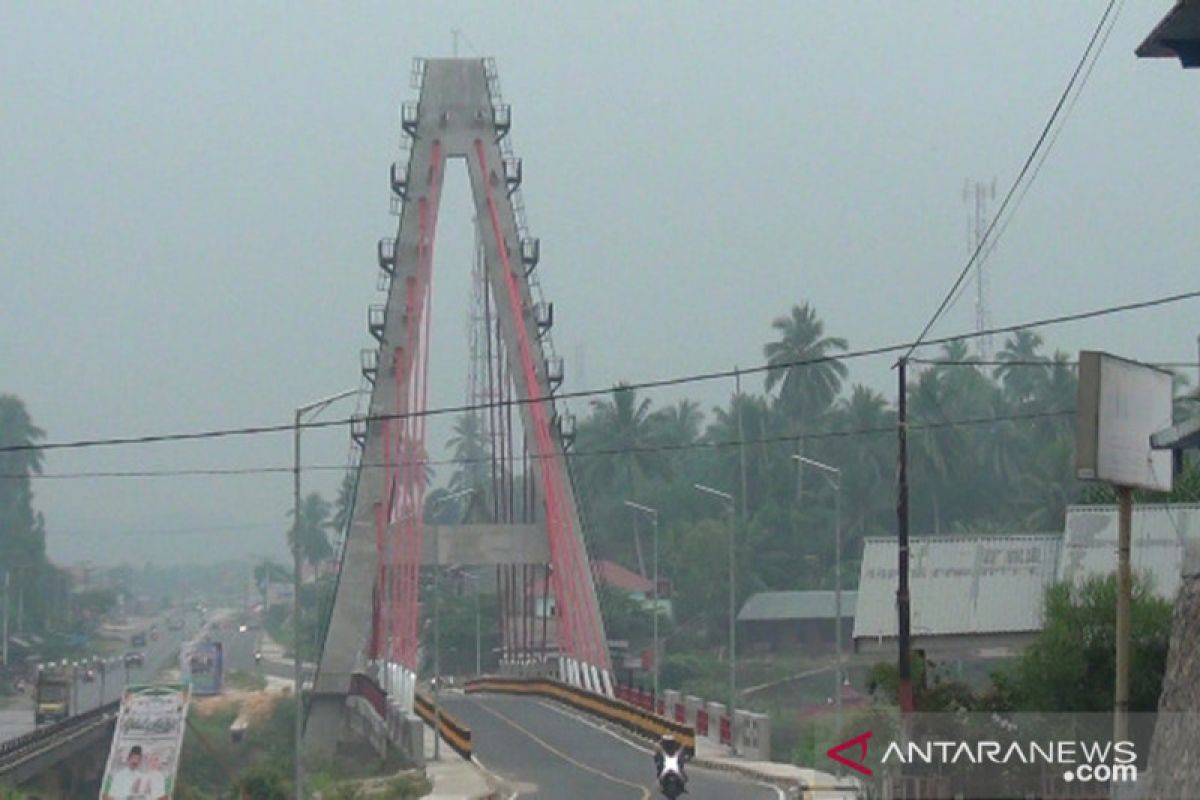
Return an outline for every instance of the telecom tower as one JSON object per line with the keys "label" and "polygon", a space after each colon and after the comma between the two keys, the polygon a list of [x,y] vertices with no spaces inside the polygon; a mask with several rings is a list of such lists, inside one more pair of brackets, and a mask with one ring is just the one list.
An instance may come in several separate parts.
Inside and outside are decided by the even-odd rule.
{"label": "telecom tower", "polygon": [[[511,153],[511,108],[503,102],[492,59],[417,59],[411,78],[420,100],[401,106],[402,156],[390,169],[393,209],[399,220],[396,236],[378,242],[379,283],[387,302],[368,309],[368,330],[378,345],[363,352],[362,371],[371,388],[369,412],[351,431],[362,452],[352,517],[307,718],[305,737],[310,750],[328,752],[336,741],[354,673],[376,671],[393,701],[411,710],[415,683],[422,661],[420,625],[420,566],[486,564],[496,566],[502,640],[501,669],[516,674],[553,674],[578,686],[612,694],[607,644],[566,457],[573,423],[553,397],[563,381],[563,365],[552,346],[553,307],[542,298],[537,279],[539,241],[529,235],[521,199],[522,162]],[[432,526],[424,522],[426,479],[425,419],[433,255],[445,164],[452,157],[466,160],[476,218],[476,281],[469,320],[471,371],[468,399],[479,406],[488,445],[487,485],[468,502],[481,516],[453,526]]]}
{"label": "telecom tower", "polygon": [[[968,179],[964,182],[963,201],[969,208],[967,227],[967,237],[968,255],[974,254],[982,242],[990,224],[989,204],[995,197],[995,178],[989,183]],[[975,311],[976,332],[981,335],[976,337],[978,356],[982,361],[990,361],[994,352],[992,337],[982,333],[991,328],[991,313],[989,303],[989,285],[986,263],[994,248],[990,241],[984,251],[980,252],[975,262],[975,284],[976,288]]]}

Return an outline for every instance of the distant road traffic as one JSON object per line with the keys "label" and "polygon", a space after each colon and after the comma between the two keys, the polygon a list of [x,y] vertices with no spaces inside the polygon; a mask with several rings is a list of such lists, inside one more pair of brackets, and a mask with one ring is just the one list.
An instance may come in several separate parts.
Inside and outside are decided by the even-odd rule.
{"label": "distant road traffic", "polygon": [[[122,654],[108,660],[103,671],[97,669],[94,680],[88,683],[78,675],[72,688],[72,713],[81,713],[119,699],[125,685],[151,682],[159,672],[178,664],[180,647],[184,640],[195,633],[198,628],[196,616],[192,611],[185,614],[185,628],[181,631],[168,630],[164,619],[157,620],[158,639],[148,639],[146,648],[133,648],[126,645],[126,650],[139,649],[144,653],[145,658],[143,667],[125,667]],[[14,705],[0,709],[0,742],[35,729],[33,702],[33,686],[28,686],[24,696],[16,699]]]}

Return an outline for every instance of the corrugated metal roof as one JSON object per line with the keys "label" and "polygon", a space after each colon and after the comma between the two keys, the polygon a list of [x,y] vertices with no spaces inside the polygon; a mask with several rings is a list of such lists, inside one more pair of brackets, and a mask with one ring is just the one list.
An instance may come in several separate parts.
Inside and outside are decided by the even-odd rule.
{"label": "corrugated metal roof", "polygon": [[[1055,578],[1061,534],[1038,534],[920,537],[910,541],[910,580],[912,632],[915,636],[1017,632],[1037,630],[1041,628],[1041,607],[1044,590]],[[854,629],[855,638],[896,636],[897,542],[894,538],[865,540]]]}
{"label": "corrugated metal roof", "polygon": [[[810,590],[806,591],[787,591],[763,592],[752,595],[744,604],[736,618],[740,621],[765,621],[811,619],[836,619],[836,600],[834,591]],[[841,594],[842,616],[844,621],[853,618],[856,606],[857,591],[843,590]]]}
{"label": "corrugated metal roof", "polygon": [[[1131,534],[1131,563],[1135,573],[1149,574],[1155,594],[1170,600],[1174,598],[1179,588],[1186,540],[1200,540],[1200,505],[1192,504],[1134,505]],[[1068,508],[1065,535],[1056,579],[1078,584],[1089,576],[1111,574],[1116,568],[1118,513],[1116,506],[1080,506]]]}

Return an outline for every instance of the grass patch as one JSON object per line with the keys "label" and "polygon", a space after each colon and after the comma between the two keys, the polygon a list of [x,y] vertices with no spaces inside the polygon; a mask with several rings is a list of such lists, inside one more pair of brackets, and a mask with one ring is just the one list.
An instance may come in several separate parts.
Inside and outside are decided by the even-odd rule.
{"label": "grass patch", "polygon": [[225,675],[225,684],[227,688],[239,691],[260,691],[265,690],[267,683],[266,677],[258,673],[235,670],[233,670]]}

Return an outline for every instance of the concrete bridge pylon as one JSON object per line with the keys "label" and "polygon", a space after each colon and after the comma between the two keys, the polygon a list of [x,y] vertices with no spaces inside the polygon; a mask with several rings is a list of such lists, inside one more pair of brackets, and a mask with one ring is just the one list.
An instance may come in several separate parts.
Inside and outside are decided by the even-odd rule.
{"label": "concrete bridge pylon", "polygon": [[[544,673],[549,665],[561,677],[586,688],[612,694],[611,668],[605,634],[566,456],[567,428],[554,396],[562,380],[561,360],[554,356],[547,334],[554,317],[534,291],[540,247],[526,229],[520,195],[521,161],[513,156],[508,137],[512,114],[500,95],[494,64],[490,59],[419,59],[413,73],[420,99],[402,106],[401,121],[408,155],[391,166],[390,181],[399,222],[396,236],[379,242],[378,259],[387,287],[387,302],[370,310],[367,327],[379,346],[363,354],[363,373],[372,385],[368,415],[355,433],[361,455],[352,515],[322,652],[308,707],[304,738],[309,752],[330,752],[342,728],[352,674],[382,662],[416,676],[419,665],[420,567],[430,559],[433,528],[423,522],[426,464],[425,433],[430,293],[440,198],[447,160],[465,160],[474,206],[481,273],[489,299],[490,328],[505,374],[499,402],[510,416],[515,413],[523,430],[525,470],[521,492],[534,500],[521,520],[512,515],[490,522],[441,528],[438,550],[455,564],[502,564],[528,588],[538,572],[550,598],[541,613],[553,619],[552,641],[544,633],[537,668]],[[523,606],[521,626],[528,628],[529,605]]]}

